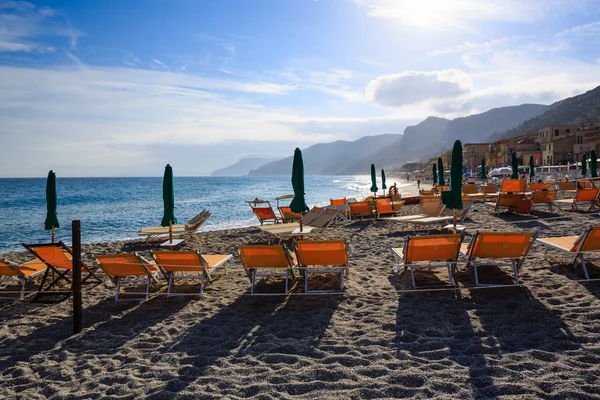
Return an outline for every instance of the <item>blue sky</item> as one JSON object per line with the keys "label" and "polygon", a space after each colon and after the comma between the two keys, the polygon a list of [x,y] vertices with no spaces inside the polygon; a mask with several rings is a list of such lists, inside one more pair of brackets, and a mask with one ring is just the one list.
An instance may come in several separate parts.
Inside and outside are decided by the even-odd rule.
{"label": "blue sky", "polygon": [[257,0],[33,1],[0,0],[0,132],[3,142],[0,152],[0,176],[44,176],[52,168],[61,176],[161,176],[165,163],[171,163],[177,175],[206,175],[245,156],[286,156],[317,142],[355,139],[366,135],[397,133],[431,115],[452,118],[480,112],[496,107],[533,102],[547,104],[600,85],[600,1],[377,0]]}

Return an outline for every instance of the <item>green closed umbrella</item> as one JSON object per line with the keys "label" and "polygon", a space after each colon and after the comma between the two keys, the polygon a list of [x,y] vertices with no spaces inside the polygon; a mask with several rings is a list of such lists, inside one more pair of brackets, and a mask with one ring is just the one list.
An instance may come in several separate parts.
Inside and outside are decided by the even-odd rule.
{"label": "green closed umbrella", "polygon": [[48,174],[46,186],[46,192],[47,214],[44,225],[44,230],[51,230],[51,242],[54,243],[54,232],[55,228],[60,228],[59,223],[57,215],[57,198],[56,179],[56,175],[51,169]]}
{"label": "green closed umbrella", "polygon": [[530,178],[530,182],[532,182],[535,175],[535,171],[534,160],[532,155],[531,154],[529,160]]}
{"label": "green closed umbrella", "polygon": [[386,183],[386,179],[384,169],[381,169],[381,173],[382,187],[384,197],[385,195],[385,189],[387,189]]}
{"label": "green closed umbrella", "polygon": [[438,179],[437,172],[437,168],[435,162],[432,166],[432,170],[433,184],[434,186],[437,185]]}
{"label": "green closed umbrella", "polygon": [[371,164],[371,177],[372,185],[370,189],[370,191],[374,193],[375,196],[378,189],[376,182],[376,175],[375,168],[374,164]]}
{"label": "green closed umbrella", "polygon": [[438,182],[440,186],[445,186],[444,174],[444,170],[443,163],[441,157],[438,157],[438,167],[439,177]]}
{"label": "green closed umbrella", "polygon": [[481,176],[482,180],[486,180],[487,178],[487,174],[485,160],[486,159],[482,158],[481,163]]}
{"label": "green closed umbrella", "polygon": [[591,178],[596,178],[597,176],[597,159],[596,155],[595,150],[592,150],[590,153],[590,174]]}
{"label": "green closed umbrella", "polygon": [[[463,162],[462,145],[460,140],[456,140],[453,147],[452,154],[450,172],[450,191],[442,191],[442,200],[446,208],[457,210],[463,209],[462,196],[462,174]],[[454,229],[456,232],[456,213],[454,210],[454,220],[453,218]]]}
{"label": "green closed umbrella", "polygon": [[[292,169],[292,176],[291,180],[294,193],[294,197],[290,204],[291,211],[299,214],[303,214],[308,210],[308,206],[306,205],[305,198],[304,171],[302,154],[300,148],[295,148]],[[302,231],[303,227],[302,217],[300,220],[300,231]]]}
{"label": "green closed umbrella", "polygon": [[582,157],[581,166],[581,173],[584,178],[586,177],[587,173],[587,155],[585,152]]}
{"label": "green closed umbrella", "polygon": [[169,239],[172,243],[172,225],[177,222],[174,212],[175,205],[174,204],[174,188],[173,173],[172,168],[168,163],[165,168],[165,171],[163,179],[163,194],[164,214],[161,223],[162,227],[169,226]]}
{"label": "green closed umbrella", "polygon": [[511,157],[511,168],[512,170],[511,179],[519,179],[518,170],[518,163],[517,159],[516,154],[515,152],[512,152]]}

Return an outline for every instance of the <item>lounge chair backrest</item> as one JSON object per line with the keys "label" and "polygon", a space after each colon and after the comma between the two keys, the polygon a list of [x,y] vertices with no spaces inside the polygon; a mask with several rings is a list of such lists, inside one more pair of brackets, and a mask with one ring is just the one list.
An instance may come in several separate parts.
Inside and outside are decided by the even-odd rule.
{"label": "lounge chair backrest", "polygon": [[556,198],[557,193],[556,189],[551,191],[534,191],[532,200],[533,204],[537,204],[552,203],[554,202]]}
{"label": "lounge chair backrest", "polygon": [[522,179],[505,179],[502,184],[501,192],[524,192],[526,187],[526,180]]}
{"label": "lounge chair backrest", "polygon": [[533,192],[537,191],[548,190],[552,185],[552,183],[534,183],[529,185],[529,190]]}
{"label": "lounge chair backrest", "polygon": [[272,208],[270,206],[268,207],[252,207],[253,211],[260,221],[273,220],[277,219],[276,218],[275,214]]}
{"label": "lounge chair backrest", "polygon": [[264,268],[290,268],[292,265],[291,259],[287,254],[285,249],[280,245],[240,245],[238,248],[240,258],[245,269]]}
{"label": "lounge chair backrest", "polygon": [[391,200],[388,198],[377,198],[375,202],[378,213],[383,214],[389,214],[393,213],[394,209],[393,211]]}
{"label": "lounge chair backrest", "polygon": [[316,206],[304,214],[302,216],[302,220],[304,224],[309,224],[314,220],[321,214],[323,213],[324,209]]}
{"label": "lounge chair backrest", "polygon": [[72,262],[68,255],[70,250],[62,241],[58,243],[37,245],[23,245],[45,263],[57,269],[72,270]]}
{"label": "lounge chair backrest", "polygon": [[391,201],[395,203],[395,202],[399,202],[402,201],[402,197],[400,193],[396,193],[391,195]]}
{"label": "lounge chair backrest", "polygon": [[445,185],[443,186],[439,186],[437,187],[438,193],[442,193],[440,192],[445,191],[449,190],[449,185]]}
{"label": "lounge chair backrest", "polygon": [[20,272],[18,268],[15,267],[10,265],[9,263],[4,260],[0,259],[0,276],[18,276],[23,277],[26,275],[21,272]]}
{"label": "lounge chair backrest", "polygon": [[471,251],[469,255],[480,258],[517,258],[525,256],[531,244],[530,240],[534,234],[527,232],[480,232],[473,239],[475,242],[471,244]]}
{"label": "lounge chair backrest", "polygon": [[345,198],[342,198],[338,199],[330,199],[330,205],[335,206],[343,205],[347,204],[347,199]]}
{"label": "lounge chair backrest", "polygon": [[419,194],[423,196],[430,196],[434,195],[434,194],[433,190],[430,190],[420,189]]}
{"label": "lounge chair backrest", "polygon": [[152,255],[159,267],[166,272],[183,271],[204,271],[208,264],[197,251],[160,251],[158,252],[153,252]]}
{"label": "lounge chair backrest", "polygon": [[185,228],[186,230],[195,231],[211,216],[210,212],[206,210],[203,210],[202,212],[195,216],[191,219],[185,224]]}
{"label": "lounge chair backrest", "polygon": [[585,233],[576,241],[572,251],[596,251],[600,250],[600,226],[595,226],[597,227],[592,227]]}
{"label": "lounge chair backrest", "polygon": [[518,201],[522,199],[524,197],[521,195],[515,194],[501,193],[498,198],[496,205],[496,207],[515,207],[516,209]]}
{"label": "lounge chair backrest", "polygon": [[591,181],[586,179],[582,179],[582,180],[577,181],[577,185],[582,189],[587,189],[594,188],[594,187]]}
{"label": "lounge chair backrest", "polygon": [[296,253],[299,265],[305,266],[324,265],[348,265],[348,260],[346,244],[344,240],[300,240],[296,242]]}
{"label": "lounge chair backrest", "polygon": [[404,254],[404,263],[410,263],[420,261],[435,261],[456,260],[459,254],[461,239],[461,235],[457,234],[447,234],[443,235],[433,235],[411,236],[407,238]]}
{"label": "lounge chair backrest", "polygon": [[372,209],[370,203],[366,202],[362,201],[364,202],[349,203],[350,209],[352,214],[355,215],[370,215],[372,211]]}
{"label": "lounge chair backrest", "polygon": [[299,213],[295,213],[291,211],[291,207],[289,206],[280,206],[279,209],[282,216],[284,220],[288,221],[289,220],[299,220],[301,216]]}
{"label": "lounge chair backrest", "polygon": [[494,194],[498,193],[498,190],[494,184],[490,183],[487,184],[483,186],[482,187],[483,193],[488,194]]}
{"label": "lounge chair backrest", "polygon": [[439,216],[443,210],[444,206],[440,197],[421,197],[420,202],[420,209],[419,213],[431,216]]}
{"label": "lounge chair backrest", "polygon": [[560,190],[577,190],[576,184],[573,182],[566,182],[558,181],[560,182],[556,182],[556,184]]}
{"label": "lounge chair backrest", "polygon": [[593,188],[589,189],[582,189],[578,190],[574,199],[575,204],[576,203],[583,202],[590,202],[595,200],[598,196],[598,194],[600,190],[600,188]]}
{"label": "lounge chair backrest", "polygon": [[479,194],[479,191],[476,185],[474,184],[465,184],[467,185],[463,185],[462,189],[464,194]]}
{"label": "lounge chair backrest", "polygon": [[95,256],[95,257],[99,264],[101,269],[110,277],[119,277],[130,276],[145,275],[149,273],[147,267],[151,267],[138,257],[136,253],[125,253],[123,254],[109,255]]}
{"label": "lounge chair backrest", "polygon": [[324,212],[311,221],[309,225],[313,227],[320,228],[324,228],[333,222],[337,216],[339,212],[335,209],[325,209]]}

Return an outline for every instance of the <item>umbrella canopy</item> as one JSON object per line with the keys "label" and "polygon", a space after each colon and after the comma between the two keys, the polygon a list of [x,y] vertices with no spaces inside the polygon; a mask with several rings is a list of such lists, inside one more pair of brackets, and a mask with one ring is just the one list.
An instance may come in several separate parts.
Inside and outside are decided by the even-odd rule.
{"label": "umbrella canopy", "polygon": [[465,172],[463,175],[463,177],[471,177],[471,173],[469,172]]}
{"label": "umbrella canopy", "polygon": [[587,173],[587,153],[584,153],[582,157],[581,166],[581,173],[583,177],[586,177]]}
{"label": "umbrella canopy", "polygon": [[161,222],[161,226],[168,226],[177,223],[177,220],[174,213],[174,190],[173,173],[172,168],[168,163],[165,168],[165,171],[163,179],[163,192],[164,214]]}
{"label": "umbrella canopy", "polygon": [[56,179],[56,175],[51,169],[48,174],[46,186],[46,192],[47,214],[44,225],[44,230],[52,230],[60,227],[57,215],[57,198]]}
{"label": "umbrella canopy", "polygon": [[487,176],[486,169],[485,159],[483,158],[482,157],[481,164],[481,176],[482,180],[485,180]]}
{"label": "umbrella canopy", "polygon": [[372,185],[370,189],[371,192],[375,193],[379,190],[378,189],[376,182],[376,175],[375,168],[374,164],[371,164],[371,177]]}
{"label": "umbrella canopy", "polygon": [[597,176],[597,159],[596,155],[595,150],[592,150],[590,153],[590,174],[591,178],[596,178]]}
{"label": "umbrella canopy", "polygon": [[535,171],[534,160],[532,155],[530,155],[529,162],[529,167],[530,181],[532,181],[535,175]]}
{"label": "umbrella canopy", "polygon": [[433,185],[436,185],[438,181],[437,170],[437,169],[435,162],[432,166],[432,173],[433,181]]}
{"label": "umbrella canopy", "polygon": [[460,140],[456,140],[453,147],[452,154],[450,174],[450,190],[442,192],[442,200],[446,208],[457,210],[463,209],[462,196],[462,174],[463,162],[462,145]]}
{"label": "umbrella canopy", "polygon": [[304,170],[302,154],[300,149],[296,148],[294,152],[292,171],[292,176],[291,180],[294,193],[294,197],[290,204],[291,212],[302,214],[309,210],[306,204],[305,199]]}
{"label": "umbrella canopy", "polygon": [[512,170],[511,179],[519,179],[518,168],[518,163],[517,159],[516,154],[515,152],[512,152],[511,157],[511,168]]}
{"label": "umbrella canopy", "polygon": [[386,183],[386,179],[384,169],[382,169],[381,172],[382,188],[383,190],[387,189]]}
{"label": "umbrella canopy", "polygon": [[444,173],[443,163],[441,157],[439,157],[438,160],[438,165],[439,177],[438,182],[440,186],[445,186]]}

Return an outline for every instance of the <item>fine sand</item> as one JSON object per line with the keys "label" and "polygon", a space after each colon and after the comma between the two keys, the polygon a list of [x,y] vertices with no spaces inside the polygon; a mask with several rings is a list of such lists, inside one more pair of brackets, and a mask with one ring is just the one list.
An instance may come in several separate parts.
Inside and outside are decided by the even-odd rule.
{"label": "fine sand", "polygon": [[[348,240],[351,271],[344,295],[300,295],[302,285],[299,281],[290,296],[249,297],[249,283],[237,256],[228,262],[228,272],[206,288],[203,297],[166,298],[164,280],[148,301],[113,301],[114,291],[110,285],[86,288],[83,295],[83,333],[72,336],[71,300],[55,304],[40,304],[27,301],[0,303],[0,399],[27,399],[104,398],[110,399],[233,398],[275,399],[296,397],[310,399],[423,398],[600,399],[600,281],[585,282],[581,267],[571,268],[567,257],[551,251],[545,259],[542,245],[535,245],[521,272],[522,287],[473,289],[473,274],[460,263],[456,280],[461,290],[412,291],[409,275],[392,273],[394,259],[391,248],[401,246],[408,232],[401,232],[399,225],[382,222],[357,222],[310,234],[315,238]],[[538,231],[540,236],[576,235],[598,219],[598,213],[584,214],[569,211],[541,212],[537,216],[491,215],[489,207],[478,202],[466,223],[468,239],[477,230]],[[206,253],[235,253],[235,244],[267,242],[269,236],[255,227],[202,233],[186,241],[184,247]],[[93,254],[151,250],[140,241],[85,245],[86,260]],[[423,288],[445,288],[449,277],[440,270],[419,270],[416,282]],[[513,283],[512,271],[482,268],[483,282]],[[313,282],[316,287],[334,287],[338,283],[324,275]],[[281,281],[274,280],[259,286],[262,291],[282,290]],[[600,267],[590,266],[591,278],[600,279]],[[9,253],[5,258],[24,261],[29,256]],[[414,213],[418,206],[405,206],[403,214]]]}

